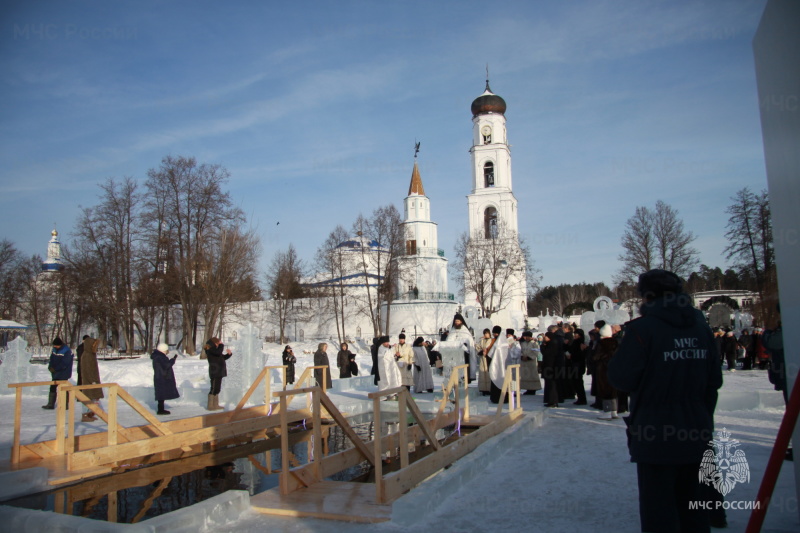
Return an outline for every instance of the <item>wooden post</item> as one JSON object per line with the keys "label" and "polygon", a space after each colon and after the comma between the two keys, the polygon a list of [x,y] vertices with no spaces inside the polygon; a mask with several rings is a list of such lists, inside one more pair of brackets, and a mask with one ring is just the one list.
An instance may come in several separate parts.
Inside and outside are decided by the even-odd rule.
{"label": "wooden post", "polygon": [[384,503],[384,486],[382,468],[382,463],[383,459],[381,442],[382,438],[381,423],[380,397],[374,397],[373,402],[374,452],[374,465],[376,493],[376,501],[379,503]]}
{"label": "wooden post", "polygon": [[286,397],[282,395],[280,398],[280,411],[281,443],[281,470],[279,479],[280,495],[286,495],[290,494],[289,485],[289,436],[287,414],[287,407],[288,403]]}
{"label": "wooden post", "polygon": [[65,403],[66,401],[66,396],[59,385],[57,389],[56,412],[56,452],[61,455],[65,454],[64,443],[65,439],[66,407]]}
{"label": "wooden post", "polygon": [[312,393],[312,403],[313,407],[312,414],[312,422],[313,426],[312,430],[313,440],[313,467],[314,477],[317,481],[322,479],[320,466],[323,455],[322,445],[321,422],[320,387],[315,387]]}
{"label": "wooden post", "polygon": [[267,370],[265,378],[265,405],[268,406],[270,405],[271,397],[271,374],[269,370]]}
{"label": "wooden post", "polygon": [[66,444],[67,462],[67,468],[72,470],[72,456],[75,450],[75,411],[78,410],[75,405],[75,396],[73,390],[66,394],[70,409],[68,416],[68,426],[69,436]]}
{"label": "wooden post", "polygon": [[464,411],[463,420],[465,421],[469,420],[469,394],[468,387],[469,379],[468,381],[469,375],[469,368],[467,365],[464,369],[464,391],[465,395],[464,404]]}
{"label": "wooden post", "polygon": [[108,446],[116,445],[118,442],[117,409],[117,401],[118,395],[117,393],[118,385],[109,388],[109,395],[108,402],[109,400],[108,423]]}
{"label": "wooden post", "polygon": [[111,523],[116,523],[118,520],[118,514],[117,510],[118,502],[118,495],[117,491],[113,491],[107,494],[108,502],[108,508],[107,521]]}
{"label": "wooden post", "polygon": [[21,439],[20,440],[21,417],[22,388],[17,387],[15,393],[14,431],[11,458],[11,463],[15,464],[19,463]]}
{"label": "wooden post", "polygon": [[401,468],[405,468],[409,465],[408,450],[407,419],[406,408],[406,402],[409,401],[409,393],[405,388],[399,395],[398,409],[399,427],[399,437],[400,459]]}
{"label": "wooden post", "polygon": [[65,509],[66,491],[63,491],[54,493],[54,512],[61,514],[65,514]]}

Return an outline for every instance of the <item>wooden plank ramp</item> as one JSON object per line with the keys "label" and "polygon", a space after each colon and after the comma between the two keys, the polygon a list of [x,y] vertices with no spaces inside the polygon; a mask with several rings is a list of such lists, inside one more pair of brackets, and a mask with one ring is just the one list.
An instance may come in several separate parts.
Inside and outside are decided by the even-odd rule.
{"label": "wooden plank ramp", "polygon": [[376,501],[375,485],[371,483],[343,482],[323,480],[308,487],[299,489],[287,495],[282,495],[277,487],[250,497],[252,509],[265,514],[298,517],[311,517],[351,522],[374,523],[391,520],[392,503],[381,504]]}

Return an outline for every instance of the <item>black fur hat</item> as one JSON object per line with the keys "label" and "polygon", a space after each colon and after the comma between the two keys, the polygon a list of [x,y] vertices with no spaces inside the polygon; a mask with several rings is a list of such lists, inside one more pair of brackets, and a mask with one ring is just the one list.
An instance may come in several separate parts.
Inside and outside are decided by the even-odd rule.
{"label": "black fur hat", "polygon": [[637,287],[639,294],[644,298],[651,299],[658,298],[666,294],[677,294],[681,293],[683,288],[681,279],[675,273],[661,269],[654,269],[640,275]]}

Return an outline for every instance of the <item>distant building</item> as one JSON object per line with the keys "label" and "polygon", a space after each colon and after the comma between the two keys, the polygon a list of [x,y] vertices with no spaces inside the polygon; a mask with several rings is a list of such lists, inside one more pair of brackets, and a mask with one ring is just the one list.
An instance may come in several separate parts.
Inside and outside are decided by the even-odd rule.
{"label": "distant building", "polygon": [[[510,147],[508,143],[505,117],[506,105],[504,99],[491,91],[487,77],[485,91],[472,102],[473,144],[470,150],[472,166],[472,182],[471,193],[467,195],[470,239],[494,239],[502,236],[499,232],[505,232],[506,238],[512,238],[518,247],[519,240],[517,200],[513,194]],[[527,284],[524,278],[513,280],[513,293],[507,305],[492,318],[493,323],[509,327],[522,328],[527,314]],[[466,291],[465,306],[479,306],[475,292]]]}
{"label": "distant building", "polygon": [[404,218],[403,225],[405,254],[396,258],[398,274],[398,281],[396,294],[390,310],[383,304],[382,315],[390,318],[388,333],[395,334],[403,329],[412,334],[432,334],[450,325],[458,307],[453,294],[448,292],[448,261],[445,257],[444,250],[438,248],[438,231],[437,224],[431,220],[431,201],[425,194],[420,172],[415,155],[415,159],[408,194],[404,200]]}
{"label": "distant building", "polygon": [[714,290],[692,293],[693,305],[699,309],[707,311],[713,305],[717,303],[722,303],[727,305],[734,311],[738,310],[749,311],[758,300],[758,293],[744,290]]}
{"label": "distant building", "polygon": [[417,162],[415,158],[408,194],[404,201],[404,220],[402,224],[404,233],[405,255],[396,258],[399,274],[398,292],[396,296],[398,300],[454,300],[453,295],[448,293],[448,278],[447,273],[448,263],[443,250],[438,248],[438,237],[437,224],[431,221],[431,209],[430,200],[425,194]]}
{"label": "distant building", "polygon": [[51,233],[51,238],[48,244],[47,255],[47,259],[42,264],[40,269],[44,272],[59,272],[63,270],[64,266],[61,253],[61,244],[59,239],[57,230],[54,228]]}

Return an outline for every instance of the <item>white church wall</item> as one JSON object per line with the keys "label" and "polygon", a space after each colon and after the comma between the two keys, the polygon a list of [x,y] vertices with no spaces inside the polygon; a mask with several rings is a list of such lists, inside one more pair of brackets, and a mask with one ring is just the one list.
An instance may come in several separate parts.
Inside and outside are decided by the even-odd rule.
{"label": "white church wall", "polygon": [[[391,306],[390,323],[388,334],[396,335],[404,328],[408,337],[413,335],[429,337],[438,334],[439,328],[450,328],[453,318],[459,307],[459,303],[452,301],[432,302],[406,301],[394,301]],[[385,304],[382,308],[382,314],[386,317],[386,307]]]}

